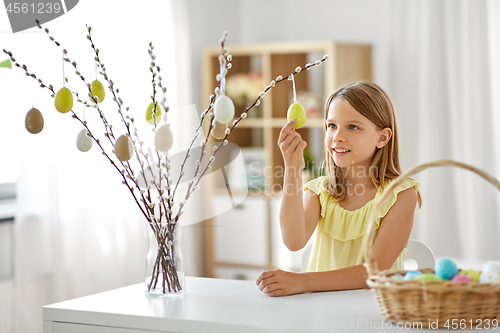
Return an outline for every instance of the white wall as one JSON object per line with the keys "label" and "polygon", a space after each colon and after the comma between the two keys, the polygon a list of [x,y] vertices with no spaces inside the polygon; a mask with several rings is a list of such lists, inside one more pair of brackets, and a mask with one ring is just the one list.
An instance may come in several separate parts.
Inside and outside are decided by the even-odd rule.
{"label": "white wall", "polygon": [[[202,54],[205,47],[217,45],[219,38],[226,29],[229,33],[227,45],[229,49],[236,44],[255,44],[273,42],[316,41],[354,42],[371,44],[373,48],[373,62],[374,80],[391,94],[390,77],[390,38],[389,23],[390,5],[388,0],[313,0],[307,1],[295,0],[187,0],[191,35],[193,95],[199,113],[208,105],[208,96],[202,96]],[[410,115],[405,115],[404,110],[397,110],[400,132],[412,131],[412,123]],[[404,135],[400,137],[402,152],[401,161],[404,169],[415,164],[411,153],[405,148],[406,144]]]}
{"label": "white wall", "polygon": [[[474,19],[494,25],[500,12],[493,7],[494,1],[375,0],[188,0],[191,34],[193,95],[199,111],[208,105],[208,96],[201,96],[202,52],[205,47],[216,45],[223,31],[229,30],[228,47],[235,44],[254,44],[271,42],[328,41],[369,43],[373,46],[374,81],[387,90],[395,105],[398,122],[402,171],[421,163],[443,158],[450,158],[475,165],[495,175],[496,169],[490,161],[498,158],[498,151],[483,147],[498,140],[488,139],[485,131],[477,130],[468,142],[480,143],[481,149],[473,148],[476,158],[466,160],[461,151],[462,147],[450,133],[456,133],[456,123],[467,124],[478,115],[477,109],[495,114],[497,109],[489,107],[486,101],[488,94],[474,95],[484,99],[471,104],[471,93],[488,82],[498,80],[498,71],[486,64],[488,49],[499,43],[492,41],[486,45],[486,37],[493,39],[498,29],[491,28],[491,34]],[[426,215],[416,215],[415,229],[424,228],[418,233],[440,255],[468,255],[470,245],[465,241],[470,235],[457,227],[457,220],[464,219],[456,213],[466,209],[467,213],[476,216],[475,223],[482,226],[467,227],[491,231],[475,238],[482,251],[491,255],[495,253],[498,224],[494,218],[478,218],[476,213],[492,206],[476,198],[470,206],[462,207],[450,197],[464,194],[453,189],[463,185],[459,179],[449,183],[437,176],[439,188],[424,194]],[[459,82],[465,87],[462,94],[449,92]],[[433,182],[422,180],[422,191],[432,188]],[[498,125],[488,119],[482,126],[493,126],[496,133]],[[457,112],[457,105],[464,109],[465,117]],[[446,234],[449,239],[443,240],[441,234]],[[455,59],[460,66],[452,67]],[[494,89],[492,85],[480,90]],[[478,15],[487,10],[489,15]],[[426,129],[428,138],[422,137]],[[462,242],[456,242],[461,236]]]}
{"label": "white wall", "polygon": [[235,44],[254,44],[272,42],[311,41],[328,41],[368,43],[374,45],[374,75],[377,82],[384,86],[387,81],[386,75],[388,63],[387,59],[388,15],[388,0],[312,0],[308,1],[294,0],[188,0],[188,5],[190,24],[194,90],[194,96],[199,96],[195,100],[199,110],[207,104],[208,96],[201,97],[202,52],[205,47],[217,45],[218,40],[225,30],[229,31],[228,48]]}

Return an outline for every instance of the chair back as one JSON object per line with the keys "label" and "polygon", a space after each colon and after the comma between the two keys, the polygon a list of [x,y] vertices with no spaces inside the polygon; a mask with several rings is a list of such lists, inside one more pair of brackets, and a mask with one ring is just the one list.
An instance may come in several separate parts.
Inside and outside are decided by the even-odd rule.
{"label": "chair back", "polygon": [[[408,252],[405,260],[411,259],[415,260],[417,264],[417,269],[430,268],[434,269],[435,263],[435,258],[433,253],[431,249],[427,245],[422,242],[418,241],[419,240],[410,239],[407,246]],[[407,270],[406,266],[404,270]]]}

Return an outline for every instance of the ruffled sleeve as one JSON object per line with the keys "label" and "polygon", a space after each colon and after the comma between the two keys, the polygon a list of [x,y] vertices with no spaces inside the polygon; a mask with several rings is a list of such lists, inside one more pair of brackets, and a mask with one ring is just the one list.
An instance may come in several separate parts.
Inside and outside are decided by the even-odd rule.
{"label": "ruffled sleeve", "polygon": [[333,199],[326,191],[324,187],[324,185],[327,179],[325,175],[321,177],[317,178],[306,183],[303,187],[304,191],[308,189],[315,193],[315,194],[319,196],[319,199],[321,208],[320,215],[324,218],[327,210],[329,198]]}
{"label": "ruffled sleeve", "polygon": [[303,188],[304,190],[304,191],[308,189],[315,193],[316,195],[320,195],[320,188],[323,182],[326,178],[326,176],[323,176],[312,180],[305,184]]}
{"label": "ruffled sleeve", "polygon": [[[327,233],[333,238],[339,241],[347,241],[356,239],[364,236],[367,232],[366,228],[373,209],[380,198],[383,191],[379,190],[374,199],[369,202],[364,206],[354,211],[350,211],[343,209],[333,197],[329,196],[325,191],[323,194],[323,201],[320,195],[321,208],[323,217],[318,226],[322,231]],[[381,221],[389,211],[396,201],[399,193],[405,190],[414,187],[418,192],[418,183],[412,179],[407,179],[397,186],[383,204],[378,214],[375,223],[375,229],[379,228]]]}
{"label": "ruffled sleeve", "polygon": [[[418,184],[415,180],[411,179],[407,179],[395,187],[390,196],[386,199],[381,208],[377,218],[377,225],[379,224],[381,219],[386,215],[395,203],[397,199],[397,195],[401,192],[413,187],[419,193]],[[382,194],[382,191],[377,192],[376,200],[377,202]],[[391,183],[389,183],[385,186],[387,186]]]}

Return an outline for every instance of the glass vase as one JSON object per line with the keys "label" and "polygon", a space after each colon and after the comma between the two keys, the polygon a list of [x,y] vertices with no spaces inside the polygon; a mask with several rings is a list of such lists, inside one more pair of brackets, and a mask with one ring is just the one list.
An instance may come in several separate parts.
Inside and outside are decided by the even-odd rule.
{"label": "glass vase", "polygon": [[151,296],[181,296],[185,294],[185,275],[181,250],[180,245],[180,228],[177,222],[168,222],[147,221],[148,249],[146,260],[145,289],[146,295]]}

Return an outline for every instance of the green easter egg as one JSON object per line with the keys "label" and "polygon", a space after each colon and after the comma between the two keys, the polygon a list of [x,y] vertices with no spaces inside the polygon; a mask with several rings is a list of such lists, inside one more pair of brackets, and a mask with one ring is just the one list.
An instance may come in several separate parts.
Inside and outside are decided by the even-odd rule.
{"label": "green easter egg", "polygon": [[71,92],[68,88],[64,87],[63,87],[56,93],[54,101],[55,106],[58,111],[62,113],[66,113],[72,110],[73,104],[73,96]]}
{"label": "green easter egg", "polygon": [[476,270],[469,269],[467,270],[462,270],[458,273],[463,274],[468,276],[471,278],[472,282],[479,282],[479,277],[480,279],[481,272]]}
{"label": "green easter egg", "polygon": [[93,96],[96,97],[98,103],[102,102],[104,100],[105,96],[105,89],[103,85],[100,81],[96,80],[94,80],[91,84],[91,91]]}
{"label": "green easter egg", "polygon": [[152,101],[147,108],[145,117],[147,122],[152,125],[156,122],[156,124],[159,124],[160,121],[162,116],[162,112],[160,106],[158,105],[156,105],[156,111],[153,120],[153,112],[154,104]]}
{"label": "green easter egg", "polygon": [[415,277],[414,280],[425,281],[442,281],[443,279],[433,273],[425,273],[423,274]]}

